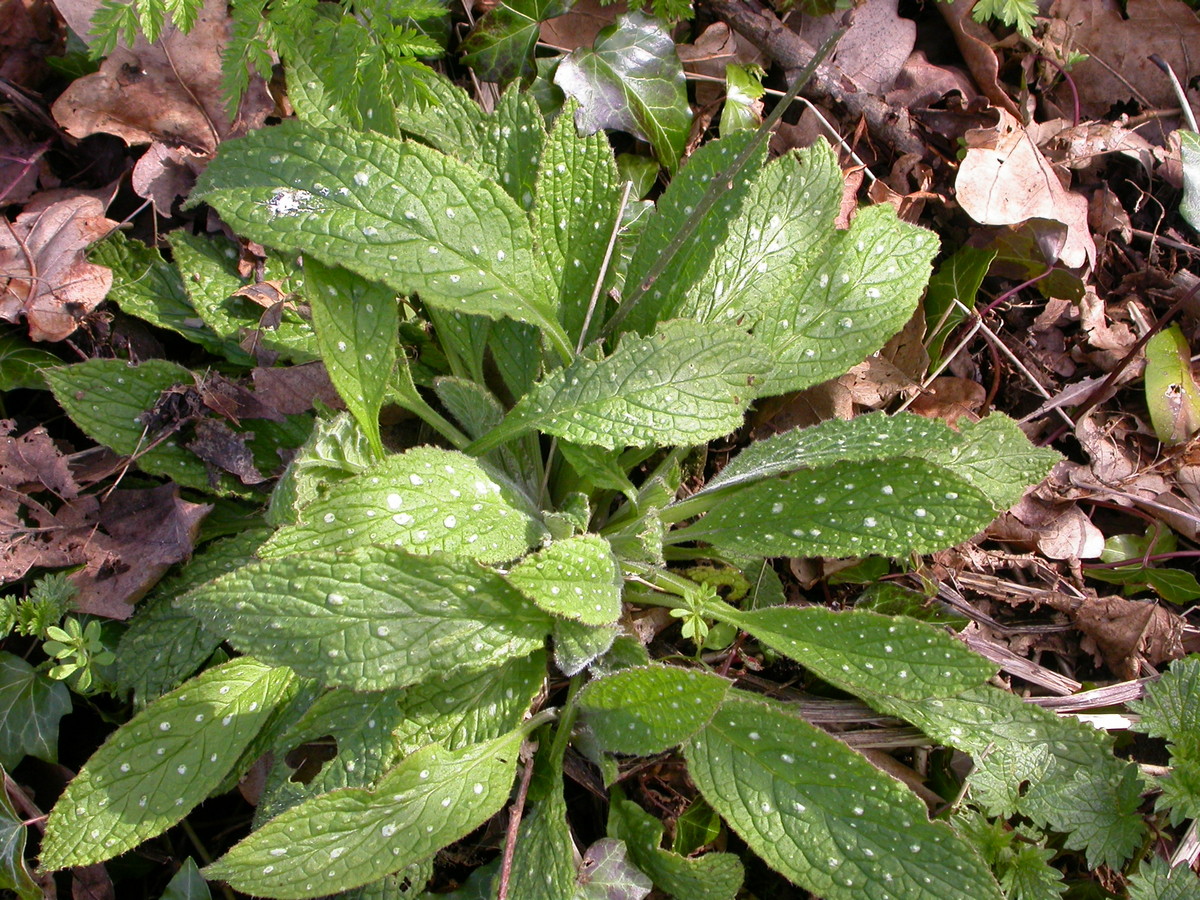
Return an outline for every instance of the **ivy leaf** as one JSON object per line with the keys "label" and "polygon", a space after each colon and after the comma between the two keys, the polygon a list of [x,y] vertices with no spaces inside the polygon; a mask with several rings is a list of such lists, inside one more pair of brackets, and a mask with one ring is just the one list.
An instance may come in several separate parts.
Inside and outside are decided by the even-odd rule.
{"label": "ivy leaf", "polygon": [[940,629],[905,617],[889,617],[865,611],[836,612],[822,607],[772,607],[750,612],[723,610],[717,617],[740,628],[766,646],[800,663],[828,682],[852,693],[876,690],[885,683],[890,694],[910,700],[950,696],[979,685],[994,675],[997,667]]}
{"label": "ivy leaf", "polygon": [[384,285],[369,281],[344,269],[327,267],[313,259],[305,263],[306,284],[319,348],[331,381],[379,456],[385,455],[379,425],[379,414],[386,396],[396,358],[399,312],[394,291]]}
{"label": "ivy leaf", "polygon": [[1002,898],[990,872],[973,850],[942,822],[929,822],[924,806],[916,796],[839,741],[779,707],[732,693],[707,725],[684,747],[689,773],[705,798],[764,861],[800,886],[828,900],[899,897],[909,900],[941,900],[946,897]]}
{"label": "ivy leaf", "polygon": [[771,349],[777,366],[759,387],[759,397],[799,390],[840,375],[882,347],[909,320],[926,285],[939,240],[929,231],[900,222],[889,203],[860,209],[848,231],[836,233],[821,259],[767,306],[753,333]]}
{"label": "ivy leaf", "polygon": [[1181,129],[1177,132],[1180,141],[1183,183],[1183,194],[1180,205],[1180,214],[1196,231],[1200,233],[1200,135],[1193,131]]}
{"label": "ivy leaf", "polygon": [[633,801],[623,797],[618,793],[609,806],[608,835],[624,842],[630,859],[635,866],[650,877],[656,886],[671,896],[699,900],[732,900],[741,888],[744,876],[743,866],[737,856],[731,853],[711,852],[697,858],[690,858],[662,849],[663,824]]}
{"label": "ivy leaf", "polygon": [[73,710],[70,693],[63,682],[54,680],[36,670],[21,658],[7,652],[0,652],[0,718],[5,724],[0,730],[0,767],[10,770],[18,765],[26,755],[31,755],[50,763],[58,763],[59,720]]}
{"label": "ivy leaf", "polygon": [[325,495],[301,511],[301,523],[280,529],[259,551],[260,558],[277,558],[324,548],[347,550],[372,545],[388,545],[419,553],[442,552],[485,562],[500,562],[518,557],[547,534],[524,496],[478,461],[462,453],[425,446],[386,458],[362,474],[331,486]]}
{"label": "ivy leaf", "polygon": [[481,453],[527,431],[538,430],[579,444],[600,446],[610,450],[627,446],[696,446],[737,429],[754,390],[750,385],[769,368],[751,339],[739,329],[678,320],[664,323],[648,338],[626,335],[612,355],[597,362],[583,356],[547,377],[516,404],[501,425],[468,448],[468,453]]}
{"label": "ivy leaf", "polygon": [[997,254],[996,250],[963,246],[943,262],[930,278],[923,305],[927,336],[926,343],[932,367],[941,363],[945,342],[966,316],[966,312],[954,303],[956,299],[969,310],[974,308],[976,297],[983,280]]}
{"label": "ivy leaf", "polygon": [[[749,195],[767,151],[764,143],[740,170],[728,176],[729,169],[753,138],[753,132],[745,132],[705,144],[692,155],[658,200],[655,210],[635,244],[625,277],[625,295],[629,297],[646,290],[630,311],[623,329],[643,334],[651,332],[659,321],[676,317],[695,318],[695,307],[684,302],[688,293],[703,289],[695,286],[712,266],[726,262],[715,250],[731,240],[730,231]],[[717,178],[726,177],[728,186],[717,202],[695,226],[688,241],[677,247],[651,285],[647,279],[677,240],[677,235],[690,226],[695,211]],[[703,321],[717,321],[715,316]]]}
{"label": "ivy leaf", "polygon": [[405,294],[419,293],[424,303],[491,318],[511,317],[536,324],[568,358],[572,352],[558,324],[548,274],[535,254],[527,216],[502,188],[476,169],[420,144],[374,135],[321,130],[295,122],[287,122],[226,143],[201,177],[190,203],[209,202],[241,234],[269,245],[293,247],[328,264],[338,264]]}
{"label": "ivy leaf", "polygon": [[284,899],[322,896],[372,882],[429,856],[473,830],[497,812],[508,799],[523,733],[517,731],[452,752],[434,743],[411,755],[381,780],[375,791],[350,788],[322,794],[280,814],[257,830],[205,870],[206,878],[224,880],[240,892]]}
{"label": "ivy leaf", "polygon": [[670,35],[657,20],[635,10],[619,17],[615,23],[599,32],[592,49],[578,48],[559,63],[554,77],[555,83],[582,104],[576,114],[576,123],[585,134],[607,129],[623,130],[649,143],[660,161],[672,171],[677,167],[684,151],[691,122],[683,70]]}
{"label": "ivy leaf", "polygon": [[737,321],[751,331],[765,315],[773,315],[778,306],[777,298],[790,290],[823,254],[832,235],[842,196],[841,175],[834,152],[822,139],[806,150],[785,154],[762,169],[751,163],[744,171],[757,174],[736,217],[729,224],[727,237],[718,245],[708,269],[689,292],[677,315],[713,322]]}
{"label": "ivy leaf", "polygon": [[604,625],[614,623],[620,615],[622,578],[619,565],[607,541],[597,535],[582,535],[555,542],[548,547],[525,558],[509,571],[509,582],[543,609],[552,614],[581,622],[586,625]]}
{"label": "ivy leaf", "polygon": [[50,814],[41,851],[41,865],[49,870],[88,865],[118,856],[180,821],[226,779],[242,752],[266,726],[294,678],[289,670],[270,667],[250,658],[240,658],[206,672],[152,704],[110,735],[68,786]]}
{"label": "ivy leaf", "polygon": [[[558,288],[559,316],[570,339],[579,343],[590,299],[601,276],[605,252],[620,209],[621,192],[619,175],[607,137],[602,130],[581,139],[577,134],[572,114],[563,114],[556,120],[545,145],[535,187],[533,217],[535,233]],[[593,326],[598,324],[599,315],[594,315]]]}
{"label": "ivy leaf", "polygon": [[58,356],[31,343],[22,337],[15,331],[0,335],[0,390],[5,392],[18,389],[42,390],[46,389],[46,382],[41,373],[43,369],[59,366],[63,363]]}
{"label": "ivy leaf", "polygon": [[211,894],[205,881],[192,857],[188,857],[174,875],[164,891],[161,900],[211,900]]}
{"label": "ivy leaf", "polygon": [[659,753],[686,740],[709,721],[726,696],[729,686],[725,679],[699,671],[671,666],[649,666],[625,669],[588,684],[580,694],[578,700],[587,722],[602,748],[610,752],[645,756]]}
{"label": "ivy leaf", "polygon": [[547,19],[566,14],[573,5],[573,0],[503,0],[481,18],[463,44],[464,63],[475,70],[475,75],[482,81],[505,83],[513,79],[531,77],[535,72],[533,54],[541,23]]}
{"label": "ivy leaf", "polygon": [[536,608],[496,572],[469,561],[438,553],[420,557],[395,547],[370,547],[350,552],[317,550],[298,557],[272,559],[246,566],[175,601],[244,651],[330,685],[370,691],[414,684],[434,675],[447,675],[458,670],[486,669],[541,648],[553,625],[550,617]]}
{"label": "ivy leaf", "polygon": [[626,860],[626,848],[624,842],[611,838],[602,838],[591,845],[584,853],[578,884],[573,900],[643,900],[650,892],[653,886],[651,880]]}
{"label": "ivy leaf", "polygon": [[43,900],[44,893],[33,877],[26,862],[24,853],[27,839],[26,825],[10,802],[6,787],[8,775],[0,765],[0,888],[13,892],[17,900]]}

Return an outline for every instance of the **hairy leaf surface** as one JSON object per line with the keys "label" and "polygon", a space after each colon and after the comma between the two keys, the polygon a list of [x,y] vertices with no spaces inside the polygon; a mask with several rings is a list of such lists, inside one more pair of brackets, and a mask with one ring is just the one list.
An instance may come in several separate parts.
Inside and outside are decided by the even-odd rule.
{"label": "hairy leaf surface", "polygon": [[493,667],[510,658],[525,656],[542,646],[553,625],[549,616],[534,606],[498,574],[471,561],[440,554],[415,555],[398,548],[371,547],[351,552],[317,550],[299,557],[272,559],[246,566],[176,601],[224,635],[239,649],[332,685],[363,691],[409,686],[432,676]]}
{"label": "hairy leaf surface", "polygon": [[615,622],[621,611],[621,571],[607,541],[595,535],[581,535],[556,542],[524,559],[509,572],[509,582],[547,612],[590,625],[603,625]]}
{"label": "hairy leaf surface", "polygon": [[713,718],[684,748],[690,774],[705,798],[762,859],[793,881],[827,900],[879,900],[902,897],[906,900],[1000,900],[1001,894],[988,869],[969,846],[942,823],[929,822],[923,803],[912,793],[837,740],[781,708],[743,695],[730,695]]}
{"label": "hairy leaf surface", "polygon": [[294,678],[292,672],[243,657],[208,671],[156,701],[110,735],[70,783],[50,814],[41,851],[42,866],[51,870],[92,864],[120,855],[177,823],[223,782],[244,749],[263,730]]}

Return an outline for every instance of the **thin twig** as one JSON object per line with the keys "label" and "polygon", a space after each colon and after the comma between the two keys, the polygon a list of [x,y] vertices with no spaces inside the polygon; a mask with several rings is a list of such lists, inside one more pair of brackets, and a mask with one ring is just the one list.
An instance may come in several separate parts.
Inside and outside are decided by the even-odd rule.
{"label": "thin twig", "polygon": [[500,870],[496,900],[507,900],[513,861],[519,829],[534,768],[533,753],[534,743],[527,741],[522,744],[520,755],[525,763],[516,796],[510,810],[509,822],[506,830],[505,843]]}

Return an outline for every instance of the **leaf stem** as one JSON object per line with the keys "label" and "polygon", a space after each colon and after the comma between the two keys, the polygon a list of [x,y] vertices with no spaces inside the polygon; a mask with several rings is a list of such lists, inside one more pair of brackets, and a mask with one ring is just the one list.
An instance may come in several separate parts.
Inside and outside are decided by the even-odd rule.
{"label": "leaf stem", "polygon": [[803,88],[811,79],[820,65],[847,30],[843,27],[835,31],[800,72],[787,92],[756,131],[753,137],[726,170],[712,180],[693,211],[642,280],[624,300],[602,330],[601,337],[606,338],[614,334],[633,309],[640,304],[679,251],[688,241],[723,194],[731,188],[733,180],[768,138],[771,131]]}

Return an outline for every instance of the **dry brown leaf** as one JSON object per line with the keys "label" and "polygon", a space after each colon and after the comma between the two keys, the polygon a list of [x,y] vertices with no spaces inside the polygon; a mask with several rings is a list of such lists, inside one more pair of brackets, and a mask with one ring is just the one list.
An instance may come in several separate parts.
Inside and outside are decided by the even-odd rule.
{"label": "dry brown leaf", "polygon": [[1087,199],[1066,189],[1055,172],[1016,118],[1000,109],[1000,122],[995,127],[968,131],[966,137],[968,149],[957,174],[955,187],[958,200],[965,212],[978,223],[988,225],[1015,225],[1037,217],[1066,225],[1067,235],[1060,254],[1061,262],[1072,269],[1094,262],[1096,249],[1087,224]]}
{"label": "dry brown leaf", "polygon": [[969,77],[958,67],[937,65],[930,62],[923,51],[915,50],[909,57],[896,77],[892,89],[886,94],[886,100],[892,105],[911,109],[928,106],[938,101],[947,94],[957,91],[968,101],[978,96],[978,92]]}
{"label": "dry brown leaf", "polygon": [[81,320],[104,299],[112,283],[112,270],[86,261],[85,251],[89,245],[107,236],[119,224],[104,216],[104,204],[93,195],[81,193],[54,192],[38,196],[15,220],[0,227],[0,305],[0,319],[15,323],[24,317],[28,325],[30,338],[36,341],[60,341],[73,334]]}
{"label": "dry brown leaf", "polygon": [[1104,536],[1079,508],[1072,504],[1050,502],[1028,494],[988,528],[988,538],[1037,550],[1050,559],[1087,559],[1099,557],[1104,547]]}
{"label": "dry brown leaf", "polygon": [[11,83],[32,88],[37,84],[45,69],[44,58],[57,54],[61,39],[52,5],[46,0],[0,0],[0,77]]}
{"label": "dry brown leaf", "polygon": [[580,0],[566,14],[541,22],[540,37],[543,42],[566,50],[592,46],[600,30],[614,23],[618,15],[626,11],[626,5],[623,1],[605,5],[598,0]]}
{"label": "dry brown leaf", "polygon": [[210,478],[215,483],[218,469],[234,475],[245,485],[260,484],[267,480],[255,466],[252,453],[246,443],[253,438],[254,432],[235,432],[219,420],[206,418],[198,421],[194,428],[194,437],[185,447],[210,466]]}
{"label": "dry brown leaf", "polygon": [[[849,77],[859,91],[881,95],[891,89],[914,47],[916,39],[916,22],[898,15],[898,0],[866,0],[855,6],[851,25],[838,42],[833,59],[841,73]],[[840,11],[825,17],[801,16],[793,27],[812,46],[821,46],[840,26],[844,14]]]}
{"label": "dry brown leaf", "polygon": [[0,487],[23,494],[49,490],[61,499],[71,499],[79,495],[80,487],[70,469],[68,461],[57,448],[44,427],[38,426],[15,438],[11,436],[16,427],[14,419],[0,420]]}
{"label": "dry brown leaf", "polygon": [[927,389],[910,404],[909,411],[930,418],[942,419],[953,427],[964,416],[971,422],[978,421],[980,412],[986,399],[986,390],[977,382],[963,378],[951,376],[942,376],[934,379]]}
{"label": "dry brown leaf", "polygon": [[256,368],[252,374],[257,399],[267,407],[285,415],[298,414],[312,409],[314,400],[319,400],[330,407],[345,408],[332,384],[322,362],[313,362],[299,365],[276,368]]}
{"label": "dry brown leaf", "polygon": [[1019,109],[998,82],[999,61],[993,48],[994,38],[985,26],[974,20],[970,14],[977,0],[956,0],[935,4],[954,35],[955,41],[976,83],[985,97],[995,106],[1014,115],[1019,115]]}
{"label": "dry brown leaf", "polygon": [[[100,132],[116,135],[132,146],[160,141],[210,158],[222,140],[262,125],[275,106],[261,78],[253,78],[235,121],[231,121],[225,110],[221,81],[221,54],[229,39],[229,22],[225,0],[207,0],[193,28],[187,36],[172,28],[153,46],[139,38],[131,49],[120,45],[104,60],[99,72],[74,80],[53,106],[54,117],[72,136],[83,137]],[[74,31],[87,39],[91,17],[99,5],[98,0],[57,0],[56,5]]]}
{"label": "dry brown leaf", "polygon": [[[1105,118],[1113,104],[1136,99],[1148,109],[1174,108],[1178,105],[1168,79],[1148,58],[1156,53],[1170,63],[1182,84],[1189,85],[1200,73],[1200,18],[1181,0],[1128,0],[1127,4],[1112,0],[1056,0],[1050,11],[1051,17],[1065,20],[1073,29],[1074,46],[1091,57],[1072,69],[1072,79],[1078,90],[1082,114],[1087,118]],[[1200,105],[1200,94],[1194,88],[1189,92],[1193,106]]]}
{"label": "dry brown leaf", "polygon": [[205,157],[185,147],[171,147],[156,140],[135,164],[131,176],[131,185],[138,195],[153,202],[159,213],[165,216],[171,215],[176,198],[184,197],[190,192],[200,172],[204,167]]}
{"label": "dry brown leaf", "polygon": [[1141,675],[1138,658],[1142,657],[1153,666],[1182,656],[1183,619],[1153,602],[1129,600],[1114,596],[1088,598],[1071,614],[1075,624],[1092,642],[1107,665],[1122,678],[1133,679]]}
{"label": "dry brown leaf", "polygon": [[[725,81],[726,65],[733,64],[745,66],[753,64],[762,65],[766,61],[758,49],[723,22],[717,22],[705,29],[692,44],[678,44],[676,49],[686,71]],[[713,82],[699,81],[695,86],[697,106],[708,106],[724,97],[725,89],[723,84]]]}

